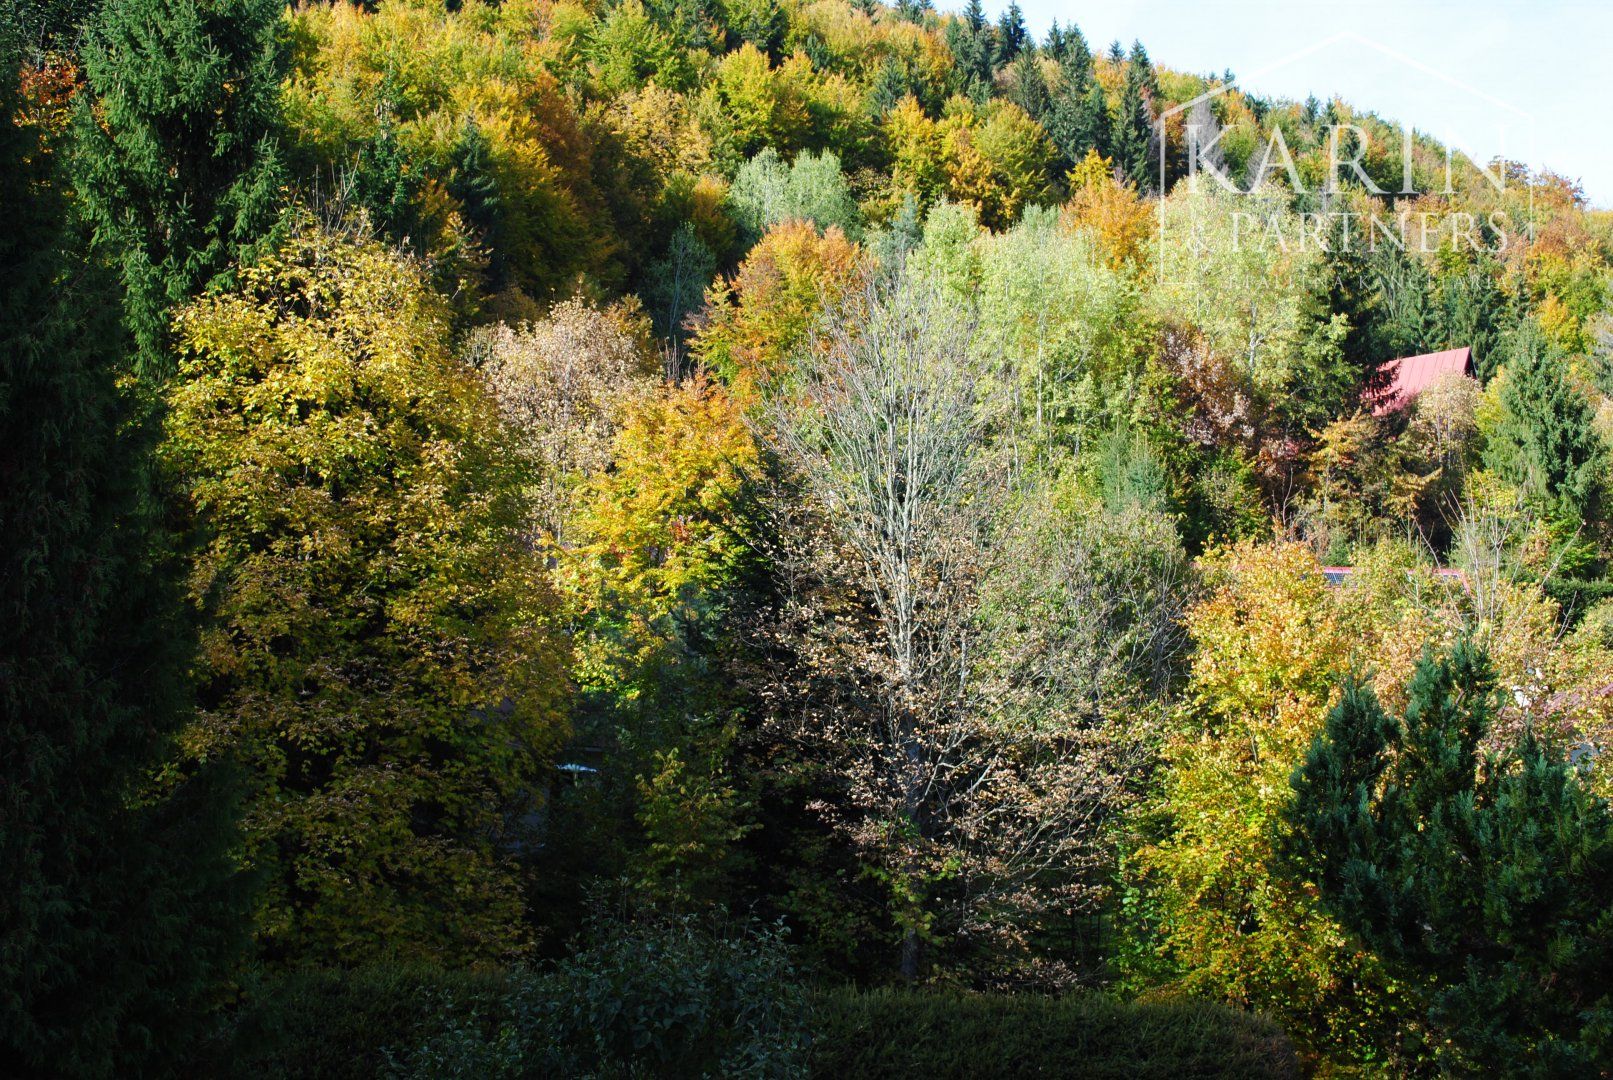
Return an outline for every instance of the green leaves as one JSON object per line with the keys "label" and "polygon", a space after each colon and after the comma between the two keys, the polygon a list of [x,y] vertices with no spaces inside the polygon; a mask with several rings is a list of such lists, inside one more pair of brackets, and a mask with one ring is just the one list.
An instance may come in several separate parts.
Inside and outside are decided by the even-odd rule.
{"label": "green leaves", "polygon": [[1600,513],[1609,451],[1594,425],[1595,411],[1561,356],[1531,324],[1517,330],[1499,393],[1503,414],[1486,447],[1487,464],[1555,518],[1574,523],[1595,518]]}
{"label": "green leaves", "polygon": [[1293,779],[1291,862],[1316,880],[1324,906],[1369,947],[1425,987],[1430,1022],[1452,1039],[1461,1065],[1477,1068],[1501,1060],[1523,1075],[1585,1075],[1604,1067],[1613,1048],[1608,1037],[1613,1008],[1604,977],[1613,959],[1613,920],[1608,899],[1613,883],[1613,814],[1574,768],[1528,733],[1503,755],[1480,757],[1478,749],[1494,721],[1497,702],[1487,657],[1464,640],[1443,657],[1426,652],[1408,687],[1408,703],[1401,718],[1388,717],[1369,690],[1349,688]]}
{"label": "green leaves", "polygon": [[82,59],[88,90],[79,97],[76,187],[97,244],[121,272],[127,325],[135,338],[140,373],[158,385],[173,374],[173,359],[168,350],[168,323],[172,309],[209,284],[227,279],[233,264],[273,230],[279,208],[281,165],[272,137],[278,122],[282,68],[280,4],[272,0],[110,0],[90,20]]}

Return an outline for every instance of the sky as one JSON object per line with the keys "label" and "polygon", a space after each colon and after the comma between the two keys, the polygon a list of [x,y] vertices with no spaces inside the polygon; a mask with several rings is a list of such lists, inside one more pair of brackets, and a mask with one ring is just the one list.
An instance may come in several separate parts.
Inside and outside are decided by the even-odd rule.
{"label": "sky", "polygon": [[[1141,40],[1155,64],[1202,74],[1232,70],[1240,87],[1251,94],[1298,99],[1340,96],[1354,105],[1460,146],[1482,163],[1500,155],[1578,179],[1594,206],[1613,207],[1613,0],[1399,0],[1019,0],[1027,22],[1040,41],[1052,20],[1078,25],[1097,53],[1114,40]],[[983,0],[994,21],[1009,0]],[[961,11],[963,0],[939,0],[937,7]]]}

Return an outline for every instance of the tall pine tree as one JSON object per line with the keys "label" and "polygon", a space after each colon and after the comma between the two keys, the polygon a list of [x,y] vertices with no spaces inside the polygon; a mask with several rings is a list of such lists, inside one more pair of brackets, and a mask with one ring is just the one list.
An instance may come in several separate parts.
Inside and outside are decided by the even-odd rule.
{"label": "tall pine tree", "polygon": [[993,75],[994,41],[991,27],[987,21],[980,0],[969,0],[961,20],[950,21],[947,25],[947,42],[954,58],[955,75],[960,92],[983,101],[990,91]]}
{"label": "tall pine tree", "polygon": [[1364,392],[1376,389],[1383,359],[1377,341],[1379,295],[1373,284],[1366,246],[1351,218],[1334,214],[1323,254],[1304,269],[1299,309],[1300,359],[1293,388],[1283,401],[1286,412],[1306,430],[1315,430],[1356,410]]}
{"label": "tall pine tree", "polygon": [[1010,66],[1008,97],[1012,101],[1040,124],[1046,125],[1051,107],[1051,102],[1045,78],[1039,61],[1033,53],[1025,52]]}
{"label": "tall pine tree", "polygon": [[1476,368],[1481,378],[1487,381],[1499,363],[1499,350],[1502,337],[1515,323],[1513,307],[1498,285],[1491,268],[1481,265],[1445,277],[1441,291],[1444,347],[1470,347]]}
{"label": "tall pine tree", "polygon": [[1157,87],[1151,63],[1140,42],[1134,42],[1126,64],[1126,71],[1112,141],[1112,156],[1127,178],[1141,190],[1150,190],[1157,186],[1157,169],[1151,154],[1153,123],[1152,103],[1157,94]]}
{"label": "tall pine tree", "polygon": [[1573,379],[1563,358],[1548,342],[1532,321],[1515,331],[1500,396],[1502,417],[1486,444],[1487,465],[1519,487],[1551,516],[1568,527],[1599,518],[1609,454],[1595,426],[1595,410]]}
{"label": "tall pine tree", "polygon": [[213,771],[153,791],[151,777],[188,713],[185,642],[176,591],[166,575],[142,486],[149,440],[128,414],[116,387],[122,366],[116,285],[81,258],[56,164],[59,149],[17,97],[15,60],[0,58],[10,76],[0,88],[0,199],[8,214],[0,239],[0,559],[0,882],[0,1058],[8,1075],[61,1076],[170,1075],[204,1032],[221,980],[245,931],[227,853],[233,817]]}
{"label": "tall pine tree", "polygon": [[98,246],[118,265],[124,292],[125,320],[136,344],[138,374],[155,383],[167,378],[175,367],[167,347],[170,311],[218,278],[269,232],[276,218],[282,174],[273,138],[282,68],[280,36],[282,5],[278,0],[108,0],[89,22],[82,58],[87,90],[81,97],[76,185]]}
{"label": "tall pine tree", "polygon": [[1408,686],[1404,716],[1388,716],[1369,688],[1349,685],[1292,781],[1296,797],[1287,817],[1293,830],[1287,853],[1292,867],[1316,883],[1324,907],[1396,972],[1406,989],[1427,999],[1430,1026],[1455,1044],[1446,1071],[1488,1073],[1503,1062],[1508,1076],[1604,1076],[1613,1060],[1613,1003],[1606,977],[1613,966],[1613,815],[1575,767],[1527,735],[1503,757],[1487,757],[1480,749],[1496,713],[1495,681],[1482,651],[1463,641],[1444,657],[1425,654]]}
{"label": "tall pine tree", "polygon": [[1374,335],[1380,363],[1398,357],[1422,354],[1433,348],[1440,338],[1439,315],[1433,299],[1431,278],[1423,265],[1394,243],[1384,243],[1377,246],[1371,257],[1373,282],[1379,298]]}
{"label": "tall pine tree", "polygon": [[1088,44],[1078,28],[1072,26],[1064,34],[1059,77],[1048,111],[1046,122],[1048,134],[1059,156],[1059,164],[1064,171],[1074,168],[1092,149],[1105,156],[1109,153],[1109,114],[1104,91],[1093,76],[1093,60]]}
{"label": "tall pine tree", "polygon": [[996,29],[993,69],[1000,70],[1015,62],[1032,42],[1017,0],[1012,0],[1000,17]]}

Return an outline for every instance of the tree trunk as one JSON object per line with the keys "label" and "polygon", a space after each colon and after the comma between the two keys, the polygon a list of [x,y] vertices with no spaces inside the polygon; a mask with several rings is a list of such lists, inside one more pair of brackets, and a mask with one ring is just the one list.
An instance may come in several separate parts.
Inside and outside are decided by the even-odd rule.
{"label": "tree trunk", "polygon": [[917,981],[921,972],[922,956],[922,943],[916,929],[911,928],[905,931],[902,941],[899,968],[901,977],[905,980],[911,982]]}

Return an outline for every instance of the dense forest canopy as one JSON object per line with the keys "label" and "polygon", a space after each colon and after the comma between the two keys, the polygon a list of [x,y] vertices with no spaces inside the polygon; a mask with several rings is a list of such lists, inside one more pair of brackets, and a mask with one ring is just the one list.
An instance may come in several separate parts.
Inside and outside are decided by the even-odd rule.
{"label": "dense forest canopy", "polygon": [[[1571,180],[1510,161],[1474,162],[1341,100],[1272,100],[1057,23],[1036,37],[1018,9],[939,11],[926,0],[378,0],[6,0],[0,159],[11,228],[0,244],[4,648],[0,652],[2,1045],[32,1075],[195,1074],[240,1052],[261,1003],[310,974],[367,987],[377,970],[500,973],[499,1004],[460,1018],[446,989],[431,1024],[384,1046],[390,1075],[799,1074],[812,1052],[802,987],[928,984],[936,994],[1104,994],[1143,1003],[1209,1000],[1267,1016],[1306,1069],[1392,1075],[1473,1071],[1505,1059],[1529,1075],[1603,1075],[1613,1068],[1613,787],[1602,755],[1613,731],[1613,218]],[[1448,351],[1450,369],[1411,388],[1398,359]],[[686,1036],[645,1035],[663,998],[688,1014]]]}

